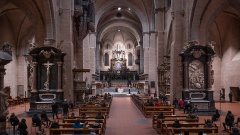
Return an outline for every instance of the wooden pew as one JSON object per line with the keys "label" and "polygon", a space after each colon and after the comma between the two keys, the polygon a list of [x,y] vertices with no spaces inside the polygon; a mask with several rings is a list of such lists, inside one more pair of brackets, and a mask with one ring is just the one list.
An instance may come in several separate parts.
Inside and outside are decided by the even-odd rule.
{"label": "wooden pew", "polygon": [[52,135],[53,135],[54,132],[60,132],[61,135],[64,134],[73,134],[74,131],[84,131],[87,132],[85,131],[89,132],[85,134],[89,135],[90,133],[90,132],[94,130],[99,132],[100,133],[96,135],[102,135],[102,129],[100,128],[89,128],[85,129],[81,128],[50,128],[49,130],[49,134]]}
{"label": "wooden pew", "polygon": [[[63,128],[72,128],[72,127],[74,123],[59,123],[59,126]],[[100,125],[100,127],[102,131],[102,133],[105,133],[105,129],[103,125],[103,123],[99,123]],[[88,123],[88,125],[91,127],[89,128],[93,127],[94,122],[90,122],[92,123]],[[80,123],[83,124],[85,123]]]}
{"label": "wooden pew", "polygon": [[179,132],[183,134],[185,130],[186,132],[187,130],[190,134],[193,133],[197,133],[203,131],[201,132],[208,133],[218,133],[218,127],[219,126],[215,125],[212,127],[206,127],[202,126],[196,127],[183,127],[179,128],[167,127],[166,132],[167,130],[166,135],[173,133]]}
{"label": "wooden pew", "polygon": [[[176,118],[174,119],[179,118],[185,118],[188,116],[186,115],[164,115],[166,119],[167,118]],[[152,123],[152,127],[155,128],[156,128],[157,125],[158,115],[153,115]]]}
{"label": "wooden pew", "polygon": [[[172,116],[172,118],[158,119],[157,122],[156,128],[157,132],[160,131],[162,131],[163,126],[164,127],[163,123],[167,123],[165,122],[170,123],[174,123],[174,122],[176,119],[177,118],[173,118]],[[181,122],[199,122],[199,118],[198,117],[194,118],[181,117],[177,119],[179,120]]]}
{"label": "wooden pew", "polygon": [[[85,119],[80,119],[80,122],[83,123],[86,121],[91,122],[99,121],[97,122],[102,123],[103,123],[104,131],[106,128],[106,118],[104,119],[98,119],[92,118],[89,118]],[[77,119],[63,119],[63,123],[75,123]]]}
{"label": "wooden pew", "polygon": [[160,113],[161,112],[163,112],[164,115],[174,115],[175,113],[175,108],[170,106],[144,106],[143,109],[143,113],[146,118],[148,115],[156,115]]}
{"label": "wooden pew", "polygon": [[[168,127],[172,127],[172,126],[174,122],[168,122],[170,121],[161,123],[160,127],[156,128],[157,132],[160,133],[166,132],[166,130]],[[180,122],[182,128],[183,127],[197,127],[202,126],[206,123],[191,122]]]}

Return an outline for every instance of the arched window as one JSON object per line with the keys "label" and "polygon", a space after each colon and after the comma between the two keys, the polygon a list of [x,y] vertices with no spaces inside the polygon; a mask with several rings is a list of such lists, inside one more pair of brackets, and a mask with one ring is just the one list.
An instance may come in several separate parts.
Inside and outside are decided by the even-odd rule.
{"label": "arched window", "polygon": [[105,60],[104,63],[105,66],[109,66],[109,57],[108,53],[105,53],[104,60]]}
{"label": "arched window", "polygon": [[129,53],[128,56],[128,66],[132,66],[132,57],[133,59],[132,53]]}

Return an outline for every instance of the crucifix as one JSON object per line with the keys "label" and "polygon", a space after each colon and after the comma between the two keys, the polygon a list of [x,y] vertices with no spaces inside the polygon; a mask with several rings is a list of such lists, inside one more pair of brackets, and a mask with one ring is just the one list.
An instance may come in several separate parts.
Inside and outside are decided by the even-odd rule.
{"label": "crucifix", "polygon": [[45,66],[47,70],[46,75],[47,73],[47,80],[44,84],[45,88],[45,90],[49,90],[49,82],[50,68],[51,66],[55,64],[53,63],[49,63],[49,61],[46,62],[48,63],[43,63],[44,67]]}

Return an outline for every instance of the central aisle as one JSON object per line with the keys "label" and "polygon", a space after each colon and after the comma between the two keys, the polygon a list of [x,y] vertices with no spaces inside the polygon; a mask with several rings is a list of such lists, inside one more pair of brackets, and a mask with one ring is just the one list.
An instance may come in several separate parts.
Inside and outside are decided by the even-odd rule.
{"label": "central aisle", "polygon": [[111,106],[109,118],[107,118],[107,124],[106,135],[157,135],[156,131],[152,128],[151,122],[151,118],[145,118],[138,108],[135,105],[131,100],[130,97],[113,97],[112,105]]}

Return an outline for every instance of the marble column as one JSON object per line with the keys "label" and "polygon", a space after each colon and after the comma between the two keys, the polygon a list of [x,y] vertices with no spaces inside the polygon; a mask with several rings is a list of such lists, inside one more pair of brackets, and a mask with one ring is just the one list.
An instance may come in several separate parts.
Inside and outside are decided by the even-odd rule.
{"label": "marble column", "polygon": [[37,92],[37,74],[36,69],[37,71],[36,67],[37,69],[37,62],[32,62],[33,74],[32,78],[33,76],[32,81],[32,91],[30,92]]}
{"label": "marble column", "polygon": [[62,90],[62,62],[57,62],[58,66],[58,83],[57,92],[61,92]]}

